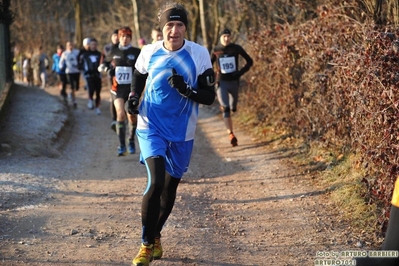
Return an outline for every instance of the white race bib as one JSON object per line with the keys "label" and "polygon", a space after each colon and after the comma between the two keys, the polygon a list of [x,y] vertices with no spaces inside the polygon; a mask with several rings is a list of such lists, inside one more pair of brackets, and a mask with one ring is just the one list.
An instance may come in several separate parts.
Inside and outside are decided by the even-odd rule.
{"label": "white race bib", "polygon": [[235,57],[231,56],[229,57],[220,57],[219,60],[221,71],[222,75],[223,74],[231,73],[236,71],[236,68]]}
{"label": "white race bib", "polygon": [[116,66],[115,71],[115,77],[118,84],[130,84],[132,81],[132,67],[124,66]]}

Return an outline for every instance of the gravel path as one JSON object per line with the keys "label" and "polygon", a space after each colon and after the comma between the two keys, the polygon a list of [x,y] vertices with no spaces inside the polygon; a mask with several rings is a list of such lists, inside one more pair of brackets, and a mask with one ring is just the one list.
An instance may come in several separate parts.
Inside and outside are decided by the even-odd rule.
{"label": "gravel path", "polygon": [[[129,265],[139,246],[141,233],[140,216],[141,197],[145,187],[146,175],[145,167],[138,163],[139,154],[116,157],[117,137],[109,128],[110,120],[108,109],[109,92],[104,89],[102,93],[102,116],[86,108],[86,91],[79,91],[78,110],[69,109],[62,104],[58,97],[58,89],[53,87],[46,91],[19,86],[12,100],[9,113],[1,123],[0,144],[4,144],[0,153],[0,259],[0,265]],[[259,142],[241,130],[236,131],[240,146],[233,148],[229,146],[223,124],[216,107],[201,107],[192,163],[179,188],[177,200],[172,214],[163,231],[164,258],[150,265],[279,265],[283,266],[314,265],[317,251],[336,251],[354,249],[355,238],[348,231],[346,225],[335,219],[336,209],[329,203],[326,191],[311,185],[311,178],[285,161],[296,151],[280,150],[271,143]]]}

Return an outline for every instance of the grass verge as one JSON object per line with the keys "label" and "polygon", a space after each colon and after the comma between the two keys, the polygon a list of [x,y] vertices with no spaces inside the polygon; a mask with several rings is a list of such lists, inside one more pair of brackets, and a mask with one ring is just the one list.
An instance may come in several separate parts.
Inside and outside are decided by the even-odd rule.
{"label": "grass verge", "polygon": [[[328,195],[331,201],[337,208],[339,217],[336,219],[344,222],[349,225],[349,229],[372,247],[379,247],[383,239],[377,227],[377,214],[378,210],[376,204],[367,204],[363,196],[366,192],[366,187],[361,182],[365,174],[360,165],[357,156],[353,154],[342,154],[333,150],[331,147],[325,147],[322,143],[316,142],[309,144],[305,144],[303,140],[298,139],[291,136],[284,131],[275,130],[272,125],[267,126],[251,126],[249,131],[253,136],[257,140],[270,143],[269,147],[273,149],[285,150],[289,150],[293,151],[290,161],[303,170],[312,174],[313,185],[319,187],[328,191]],[[235,118],[242,129],[244,126],[248,131],[248,124],[251,124],[251,119],[245,114],[239,115]]]}
{"label": "grass verge", "polygon": [[322,163],[325,167],[317,173],[318,178],[314,179],[315,184],[324,188],[330,191],[329,195],[332,202],[339,208],[340,212],[341,218],[349,222],[352,228],[361,233],[369,235],[376,235],[377,208],[376,204],[367,204],[363,196],[366,192],[366,188],[361,182],[365,174],[359,165],[357,156],[353,154],[335,154],[333,151],[327,150],[316,143],[311,145],[308,152],[297,156],[294,160],[306,164]]}

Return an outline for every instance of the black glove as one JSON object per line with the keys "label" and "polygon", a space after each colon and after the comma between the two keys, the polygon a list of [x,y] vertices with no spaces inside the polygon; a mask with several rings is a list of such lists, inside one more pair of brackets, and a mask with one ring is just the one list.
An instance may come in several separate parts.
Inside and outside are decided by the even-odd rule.
{"label": "black glove", "polygon": [[137,114],[139,113],[137,109],[137,108],[139,104],[139,98],[135,93],[131,92],[128,99],[127,104],[128,113],[131,114]]}
{"label": "black glove", "polygon": [[192,90],[190,86],[184,82],[183,76],[177,74],[176,70],[173,67],[172,71],[172,75],[167,78],[169,85],[177,90],[182,96],[187,98],[188,97],[192,94]]}

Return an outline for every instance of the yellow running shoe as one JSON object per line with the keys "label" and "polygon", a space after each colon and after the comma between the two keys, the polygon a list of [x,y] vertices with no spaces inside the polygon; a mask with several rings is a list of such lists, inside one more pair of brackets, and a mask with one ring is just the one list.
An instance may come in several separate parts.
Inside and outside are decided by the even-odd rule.
{"label": "yellow running shoe", "polygon": [[149,266],[149,264],[153,259],[153,245],[147,245],[141,244],[140,250],[139,251],[137,255],[133,260],[133,265],[138,266]]}
{"label": "yellow running shoe", "polygon": [[153,259],[156,260],[161,259],[163,254],[163,251],[160,238],[155,238],[155,241],[153,249]]}

